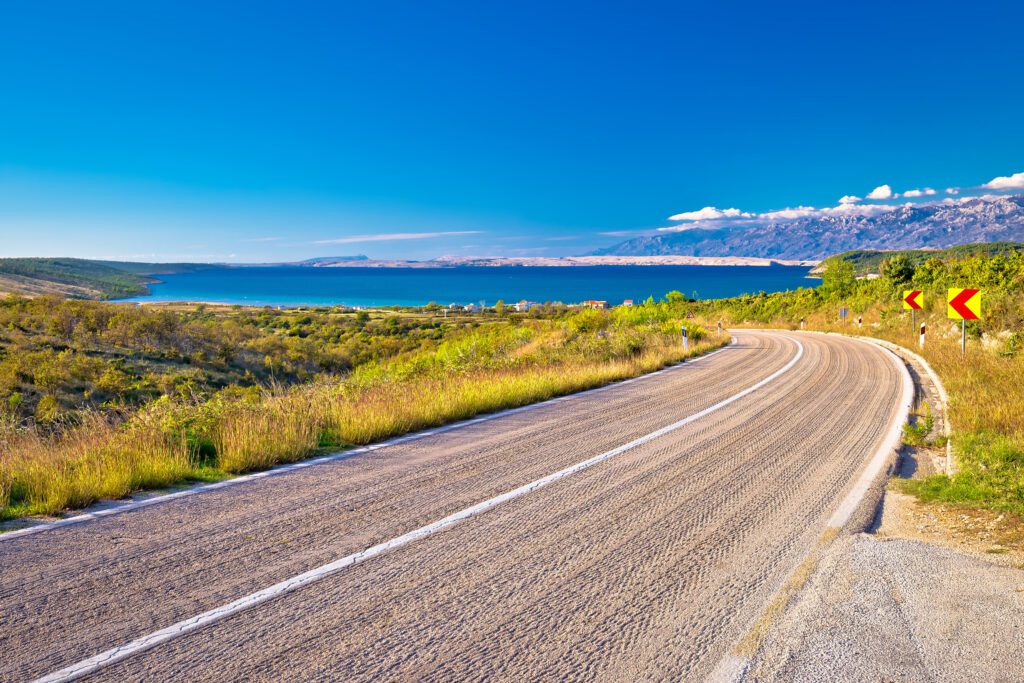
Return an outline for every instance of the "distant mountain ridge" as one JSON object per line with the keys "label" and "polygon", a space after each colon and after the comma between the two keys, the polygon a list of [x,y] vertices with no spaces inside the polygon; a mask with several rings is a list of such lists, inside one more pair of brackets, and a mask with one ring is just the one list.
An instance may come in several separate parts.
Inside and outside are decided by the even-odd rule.
{"label": "distant mountain ridge", "polygon": [[899,207],[874,215],[819,215],[757,223],[749,221],[719,222],[685,230],[631,239],[610,247],[597,250],[593,255],[647,256],[660,255],[713,256],[740,256],[800,260],[818,260],[837,253],[860,249],[881,249],[885,250],[950,247],[957,244],[1001,241],[1024,242],[1024,195],[962,199],[955,203],[940,203]]}

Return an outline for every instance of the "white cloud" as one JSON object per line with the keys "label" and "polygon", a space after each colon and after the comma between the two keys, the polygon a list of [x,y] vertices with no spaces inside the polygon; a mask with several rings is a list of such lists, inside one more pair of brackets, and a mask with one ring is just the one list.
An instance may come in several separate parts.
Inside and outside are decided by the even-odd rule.
{"label": "white cloud", "polygon": [[841,203],[834,207],[819,208],[807,206],[801,206],[757,214],[758,219],[770,221],[784,221],[807,217],[832,216],[869,216],[893,210],[895,206],[882,204],[857,204],[849,202]]}
{"label": "white cloud", "polygon": [[903,197],[912,198],[916,198],[926,196],[931,196],[936,194],[936,190],[927,187],[922,189],[915,189],[909,190],[903,193]]}
{"label": "white cloud", "polygon": [[390,233],[355,235],[339,238],[314,241],[313,244],[345,244],[367,242],[408,240],[467,235],[481,234],[483,231],[447,231],[445,232],[401,233]]}
{"label": "white cloud", "polygon": [[999,190],[1010,189],[1024,189],[1024,172],[1016,173],[1010,176],[1003,176],[997,177],[987,183],[983,184],[981,187],[989,189]]}
{"label": "white cloud", "polygon": [[853,204],[841,204],[835,207],[820,209],[820,215],[857,216],[869,216],[893,210],[894,206],[882,204],[869,204],[865,205]]}
{"label": "white cloud", "polygon": [[949,195],[956,195],[960,192],[959,188],[955,187],[949,187],[945,189],[945,193]]}
{"label": "white cloud", "polygon": [[839,204],[842,205],[851,204],[855,204],[861,201],[861,198],[853,195],[845,195],[839,199]]}
{"label": "white cloud", "polygon": [[711,206],[707,206],[699,210],[680,213],[670,216],[668,220],[687,221],[712,220],[724,218],[747,218],[753,215],[735,208],[720,209]]}
{"label": "white cloud", "polygon": [[820,210],[814,207],[806,206],[799,206],[794,208],[786,208],[781,210],[771,211],[759,214],[758,217],[770,220],[784,220],[810,216],[818,214]]}
{"label": "white cloud", "polygon": [[868,199],[889,199],[893,197],[893,193],[891,188],[888,184],[884,184],[875,188],[867,196]]}

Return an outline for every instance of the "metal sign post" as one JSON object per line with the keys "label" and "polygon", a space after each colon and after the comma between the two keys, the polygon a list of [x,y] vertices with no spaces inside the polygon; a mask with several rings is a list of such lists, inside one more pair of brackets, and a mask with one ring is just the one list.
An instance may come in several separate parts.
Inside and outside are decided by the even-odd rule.
{"label": "metal sign post", "polygon": [[912,315],[912,329],[916,328],[916,311],[923,309],[923,294],[921,290],[904,290],[902,304],[904,310],[910,310]]}
{"label": "metal sign post", "polygon": [[981,290],[976,288],[949,288],[947,295],[947,318],[952,319],[961,319],[961,350],[963,356],[966,352],[966,320],[980,320],[982,316],[981,307]]}
{"label": "metal sign post", "polygon": [[841,307],[839,310],[839,315],[845,329],[846,321],[849,312],[846,307]]}

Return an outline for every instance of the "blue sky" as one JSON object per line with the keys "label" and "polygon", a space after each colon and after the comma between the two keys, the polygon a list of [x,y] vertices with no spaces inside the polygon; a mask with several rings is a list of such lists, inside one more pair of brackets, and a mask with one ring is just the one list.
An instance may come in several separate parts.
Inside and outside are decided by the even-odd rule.
{"label": "blue sky", "polygon": [[758,213],[798,206],[834,207],[844,195],[864,197],[875,188],[967,188],[1024,171],[1024,7],[1019,3],[896,3],[306,2],[81,2],[6,0],[0,17],[0,255],[58,255],[145,260],[268,261],[357,253],[383,258],[426,258],[442,255],[575,255],[669,223],[667,217],[717,206]]}

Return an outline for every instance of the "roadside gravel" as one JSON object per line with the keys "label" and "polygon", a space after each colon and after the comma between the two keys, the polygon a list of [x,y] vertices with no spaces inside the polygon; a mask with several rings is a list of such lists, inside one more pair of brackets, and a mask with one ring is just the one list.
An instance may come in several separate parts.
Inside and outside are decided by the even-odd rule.
{"label": "roadside gravel", "polygon": [[1018,682],[1024,679],[1024,571],[1003,567],[941,547],[910,540],[882,540],[868,533],[839,538],[821,560],[818,569],[769,636],[745,680],[756,681],[965,681]]}

